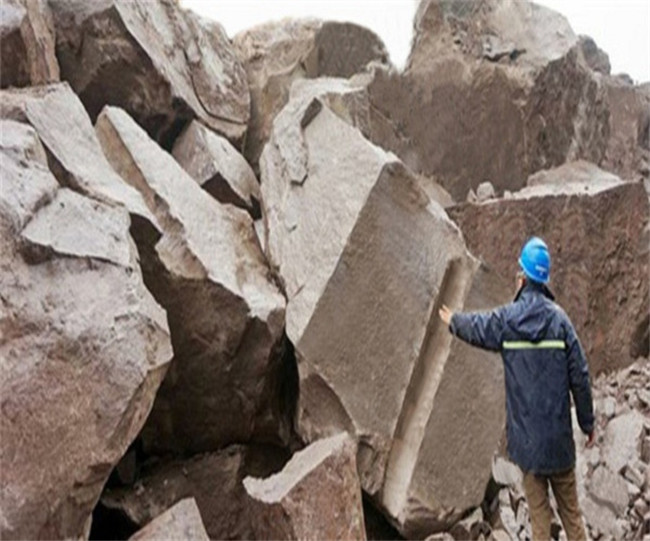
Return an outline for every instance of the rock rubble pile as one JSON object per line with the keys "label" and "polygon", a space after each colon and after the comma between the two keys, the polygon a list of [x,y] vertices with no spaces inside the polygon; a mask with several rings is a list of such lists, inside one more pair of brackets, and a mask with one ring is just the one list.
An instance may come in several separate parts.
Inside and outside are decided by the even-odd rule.
{"label": "rock rubble pile", "polygon": [[204,20],[172,0],[4,0],[0,12],[0,424],[0,537],[4,539],[156,539],[162,536],[197,539],[395,539],[527,539],[527,511],[514,467],[501,454],[504,419],[503,369],[499,357],[453,339],[436,314],[443,303],[455,310],[485,310],[511,300],[517,250],[530,234],[544,235],[553,249],[556,296],[575,322],[589,358],[599,422],[597,447],[586,451],[577,437],[580,496],[591,536],[597,539],[641,539],[650,533],[650,452],[649,285],[650,88],[610,74],[607,56],[587,37],[577,37],[561,15],[528,2],[422,0],[415,20],[412,52],[405,71],[395,70],[379,37],[354,23],[290,19],[253,28],[230,39],[217,22]]}

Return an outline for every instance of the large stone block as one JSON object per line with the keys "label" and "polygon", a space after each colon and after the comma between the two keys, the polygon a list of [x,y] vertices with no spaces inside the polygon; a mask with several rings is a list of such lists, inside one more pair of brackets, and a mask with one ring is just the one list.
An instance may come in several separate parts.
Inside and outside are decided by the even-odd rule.
{"label": "large stone block", "polygon": [[333,539],[366,540],[366,534],[364,524],[361,489],[356,466],[356,446],[346,433],[317,441],[295,454],[281,471],[266,479],[247,477],[242,481],[250,499],[249,509],[256,539]]}
{"label": "large stone block", "polygon": [[2,183],[0,194],[0,287],[2,291],[0,361],[1,432],[0,445],[1,508],[0,535],[4,538],[82,538],[88,535],[91,512],[111,471],[144,424],[172,355],[165,313],[144,286],[134,245],[129,235],[129,216],[124,208],[103,203],[59,186],[47,167],[45,152],[34,129],[24,124],[0,120],[0,163]]}
{"label": "large stone block", "polygon": [[162,227],[163,236],[154,248],[142,245],[141,253],[145,282],[156,298],[167,310],[175,356],[168,376],[163,384],[143,434],[145,446],[150,451],[200,452],[218,449],[230,443],[248,441],[253,437],[264,440],[285,440],[288,434],[288,421],[281,408],[282,381],[280,347],[283,334],[285,300],[272,281],[248,214],[230,205],[222,205],[207,193],[121,109],[108,107],[99,116],[96,129],[108,159],[122,177],[139,191]]}
{"label": "large stone block", "polygon": [[648,282],[649,257],[648,224],[648,199],[641,183],[622,183],[597,168],[589,180],[584,180],[591,170],[580,163],[568,165],[535,177],[537,183],[545,181],[550,183],[526,188],[506,199],[478,204],[464,204],[448,210],[461,229],[472,253],[481,258],[500,275],[508,278],[516,271],[519,252],[526,239],[533,235],[541,236],[549,245],[553,262],[550,286],[575,325],[587,354],[592,374],[629,365],[640,355],[647,354],[649,301]]}
{"label": "large stone block", "polygon": [[84,0],[50,0],[56,28],[56,46],[62,77],[70,83],[94,121],[105,104],[119,106],[128,111],[151,136],[168,148],[186,123],[196,118],[236,143],[242,142],[247,127],[250,100],[245,71],[237,59],[223,28],[217,23],[201,19],[192,13],[181,9],[177,2],[166,0],[147,2],[116,0],[89,3]]}
{"label": "large stone block", "polygon": [[235,36],[233,40],[236,52],[245,67],[251,92],[251,118],[245,153],[250,163],[256,164],[269,137],[274,119],[288,101],[291,85],[296,80],[305,78],[334,77],[347,78],[363,70],[370,62],[388,63],[388,54],[382,41],[371,31],[355,24],[331,21],[325,22],[313,19],[298,20],[286,19],[282,21],[264,24],[245,31]]}
{"label": "large stone block", "polygon": [[5,0],[1,8],[0,27],[0,87],[5,88],[10,86],[17,87],[45,84],[59,80],[59,68],[55,53],[54,25],[47,0]]}
{"label": "large stone block", "polygon": [[416,17],[413,47],[404,73],[380,72],[368,89],[375,123],[385,128],[368,134],[372,141],[394,152],[415,172],[436,177],[457,201],[464,201],[469,190],[489,180],[498,192],[522,188],[528,175],[540,169],[559,165],[568,160],[585,159],[598,163],[603,159],[608,137],[608,113],[604,90],[598,78],[584,62],[577,39],[564,17],[546,8],[526,1],[496,0],[469,2],[461,0],[422,0]]}
{"label": "large stone block", "polygon": [[260,191],[259,184],[252,169],[241,154],[224,138],[213,132],[197,121],[192,121],[179,137],[174,145],[172,153],[174,157],[190,176],[196,180],[205,190],[222,203],[229,203],[248,210],[254,219],[259,218],[260,206]]}
{"label": "large stone block", "polygon": [[[418,180],[396,157],[369,143],[362,134],[334,112],[325,99],[297,91],[275,121],[273,134],[260,160],[267,255],[287,294],[287,335],[294,344],[299,373],[298,433],[309,442],[344,430],[356,437],[362,487],[383,507],[403,531],[409,531],[411,493],[421,496],[420,517],[436,517],[438,527],[457,519],[464,510],[480,503],[490,467],[503,424],[503,386],[500,363],[483,359],[477,373],[485,386],[485,392],[470,392],[458,411],[435,403],[450,403],[446,395],[467,376],[452,369],[456,357],[469,354],[458,349],[436,313],[442,303],[461,310],[480,275],[478,262],[467,252],[461,236],[441,207],[422,190]],[[433,491],[422,489],[434,458],[423,454],[440,452],[439,443],[431,442],[447,429],[461,442],[463,428],[454,425],[453,418],[468,417],[477,410],[494,412],[480,432],[481,443],[476,446],[459,448],[440,469],[472,465],[466,479],[473,478],[472,489],[449,501],[440,484]],[[501,292],[477,308],[492,307],[508,299]]]}

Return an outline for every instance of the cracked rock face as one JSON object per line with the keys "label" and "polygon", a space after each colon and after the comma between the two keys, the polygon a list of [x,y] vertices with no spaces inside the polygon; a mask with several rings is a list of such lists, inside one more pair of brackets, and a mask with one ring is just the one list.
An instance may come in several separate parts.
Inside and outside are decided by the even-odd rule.
{"label": "cracked rock face", "polygon": [[162,0],[154,2],[133,2],[129,0],[113,0],[89,3],[84,0],[51,0],[51,6],[56,26],[57,54],[61,68],[61,77],[69,82],[81,99],[94,120],[105,104],[120,106],[129,112],[152,137],[168,149],[185,124],[196,118],[237,144],[242,141],[247,127],[250,100],[244,69],[236,58],[224,30],[216,23],[204,20],[189,11],[184,11],[173,0]]}
{"label": "cracked rock face", "polygon": [[246,477],[243,483],[250,501],[249,510],[254,529],[255,539],[304,539],[308,538],[366,540],[360,484],[357,474],[355,445],[346,433],[341,434],[317,441],[295,454],[281,471],[265,479]]}
{"label": "cracked rock face", "polygon": [[140,246],[145,282],[156,298],[167,310],[175,356],[169,373],[159,393],[143,434],[145,446],[151,452],[200,452],[218,449],[230,443],[255,439],[266,441],[285,441],[288,435],[288,421],[280,405],[281,368],[279,348],[283,332],[285,300],[271,280],[249,216],[245,211],[217,202],[207,193],[121,109],[108,107],[99,115],[96,130],[108,159],[122,177],[139,191],[163,229],[162,239],[154,246]]}
{"label": "cracked rock face", "polygon": [[[550,245],[553,264],[550,286],[560,303],[570,316],[585,347],[592,374],[629,365],[640,355],[647,355],[649,300],[648,285],[649,245],[647,228],[649,212],[648,199],[641,183],[624,183],[601,170],[578,162],[536,176],[532,186],[513,194],[511,198],[477,205],[463,204],[449,210],[450,216],[459,226],[472,253],[481,258],[498,273],[504,276],[511,276],[522,245],[531,235],[539,235]],[[546,178],[547,184],[538,184]]]}
{"label": "cracked rock face", "polygon": [[78,538],[87,536],[92,512],[108,475],[144,424],[172,355],[165,313],[144,286],[129,231],[129,216],[125,209],[94,200],[59,186],[47,167],[46,155],[35,130],[25,124],[1,120],[0,164],[3,187],[0,197],[0,287],[2,291],[0,363],[1,428],[0,455],[2,520],[0,534],[4,538]]}
{"label": "cracked rock face", "polygon": [[[484,482],[480,490],[459,491],[424,488],[424,476],[431,472],[433,455],[423,455],[439,451],[439,429],[452,439],[456,431],[450,408],[435,405],[465,377],[451,368],[457,354],[448,331],[438,322],[437,307],[442,303],[462,309],[479,274],[478,263],[467,253],[462,238],[439,205],[425,194],[415,177],[394,156],[369,143],[360,132],[334,113],[325,101],[308,93],[293,96],[274,124],[274,131],[261,159],[263,205],[268,259],[282,280],[287,296],[287,334],[295,347],[300,379],[298,431],[305,440],[312,441],[345,430],[355,437],[359,445],[357,458],[363,489],[375,499],[403,531],[409,532],[418,508],[417,522],[424,518],[439,527],[481,500],[485,481],[481,466],[484,458],[486,473],[503,425],[503,389],[499,362],[481,359],[486,393],[469,397],[463,411],[485,408],[495,413],[468,462],[478,465],[470,474]],[[492,307],[507,299],[501,294],[489,297]],[[445,494],[458,494],[458,499],[447,500]]]}
{"label": "cracked rock face", "polygon": [[[492,182],[498,194],[523,187],[526,176],[540,169],[556,166],[568,160],[585,159],[599,163],[604,156],[607,141],[608,121],[604,89],[582,58],[576,37],[563,16],[533,3],[498,0],[476,3],[457,0],[422,0],[416,17],[414,43],[407,67],[403,74],[389,73],[377,78],[369,88],[373,114],[383,122],[393,126],[397,136],[373,133],[370,140],[394,152],[415,172],[435,176],[456,201],[464,201],[469,190],[486,181]],[[417,103],[418,107],[404,107],[403,103]]]}
{"label": "cracked rock face", "polygon": [[10,86],[17,87],[45,84],[59,80],[59,67],[55,54],[54,26],[47,0],[4,0],[2,7],[2,15],[0,19],[0,62],[2,66],[0,73],[0,87],[5,88]]}
{"label": "cracked rock face", "polygon": [[131,537],[129,541],[142,541],[149,540],[153,541],[161,539],[184,539],[200,541],[208,541],[209,538],[202,521],[200,513],[194,498],[187,498],[179,502],[157,517]]}
{"label": "cracked rock face", "polygon": [[282,21],[264,24],[242,32],[233,38],[236,53],[245,67],[251,92],[251,118],[248,137],[246,142],[245,155],[251,164],[257,164],[265,144],[269,139],[274,119],[288,101],[291,86],[294,81],[305,78],[334,77],[348,78],[364,70],[370,62],[388,63],[388,54],[382,40],[371,31],[355,24],[311,19],[295,20],[287,19]]}
{"label": "cracked rock face", "polygon": [[220,202],[232,204],[248,211],[254,219],[259,218],[261,194],[259,184],[252,169],[241,154],[225,139],[196,121],[192,122],[179,137],[174,146],[172,153],[174,157],[190,176],[196,180],[207,192]]}

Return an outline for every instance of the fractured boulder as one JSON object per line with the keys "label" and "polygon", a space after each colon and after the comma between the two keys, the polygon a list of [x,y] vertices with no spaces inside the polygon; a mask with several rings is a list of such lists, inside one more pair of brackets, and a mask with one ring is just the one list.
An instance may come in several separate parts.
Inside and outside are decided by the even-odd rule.
{"label": "fractured boulder", "polygon": [[[363,489],[384,509],[403,532],[409,530],[413,515],[410,504],[417,495],[420,514],[441,527],[480,503],[503,425],[503,388],[501,366],[497,361],[468,362],[481,381],[482,391],[463,389],[464,371],[457,372],[453,365],[464,366],[461,352],[436,314],[441,302],[461,310],[483,272],[467,251],[460,234],[439,205],[425,194],[416,178],[394,156],[369,143],[360,132],[336,114],[327,101],[308,92],[292,94],[291,100],[276,119],[272,136],[260,160],[267,255],[288,297],[286,331],[294,346],[299,373],[298,433],[308,442],[346,430],[359,442],[357,460]],[[442,468],[433,467],[430,452],[440,452],[442,437],[461,440],[468,431],[455,421],[480,411],[492,413],[474,417],[480,427],[477,445],[459,445]],[[463,479],[473,479],[470,490],[454,492],[427,478],[433,489],[426,489],[424,475],[454,471],[454,464],[463,464]],[[475,308],[493,307],[507,300],[498,287],[495,299],[490,288],[483,299],[476,298]],[[467,400],[456,403],[450,396],[460,388]],[[435,406],[451,399],[454,407]],[[454,493],[452,500],[446,500],[446,493]]]}
{"label": "fractured boulder", "polygon": [[245,31],[235,36],[233,41],[236,52],[245,67],[251,92],[251,118],[245,153],[250,163],[257,164],[265,144],[270,136],[273,120],[288,101],[292,82],[301,78],[337,77],[348,78],[361,71],[372,61],[388,64],[388,53],[380,38],[370,30],[352,23],[306,19],[300,20],[286,19],[281,21],[264,24]]}
{"label": "fractured boulder", "polygon": [[242,141],[247,127],[250,100],[245,71],[237,59],[223,28],[216,23],[202,19],[170,0],[139,2],[116,0],[89,3],[84,0],[50,0],[56,28],[56,46],[62,78],[68,81],[94,120],[106,104],[119,106],[127,110],[152,137],[168,148],[185,124],[196,118],[237,144]]}
{"label": "fractured boulder", "polygon": [[55,41],[52,17],[47,0],[4,0],[1,7],[0,28],[0,88],[29,86],[45,84],[59,80],[59,68],[55,53]]}
{"label": "fractured boulder", "polygon": [[398,136],[373,131],[369,136],[373,142],[396,153],[415,172],[435,176],[456,201],[464,201],[469,190],[486,181],[492,182],[497,194],[523,187],[526,177],[539,169],[556,166],[568,160],[585,159],[599,163],[604,156],[607,143],[608,115],[604,91],[597,77],[585,63],[579,50],[578,41],[564,17],[546,8],[526,1],[496,0],[469,2],[462,0],[422,0],[416,16],[413,46],[407,67],[403,73],[380,71],[368,89],[376,122],[391,125]]}
{"label": "fractured boulder", "polygon": [[582,164],[568,164],[545,175],[548,183],[525,188],[508,199],[477,204],[463,204],[447,210],[451,217],[460,227],[471,251],[503,277],[513,276],[521,247],[531,235],[541,236],[549,244],[553,261],[551,288],[573,322],[585,348],[592,374],[632,364],[639,346],[636,328],[646,327],[649,308],[648,276],[649,252],[646,226],[649,214],[648,199],[641,183],[623,183],[600,170],[588,181],[582,180],[589,169]]}
{"label": "fractured boulder", "polygon": [[188,498],[194,498],[199,509],[208,535],[213,539],[255,539],[255,533],[249,511],[249,498],[241,481],[248,475],[267,476],[281,469],[287,459],[283,450],[266,446],[231,446],[219,451],[195,456],[189,459],[179,459],[149,466],[145,464],[141,477],[132,487],[108,488],[102,496],[102,504],[111,509],[118,509],[137,525],[144,526],[173,505]]}
{"label": "fractured boulder", "polygon": [[364,524],[361,489],[357,474],[355,445],[346,433],[317,441],[295,454],[281,471],[265,479],[250,477],[244,479],[243,484],[251,500],[249,510],[255,533],[255,539],[335,539],[366,540],[366,534]]}
{"label": "fractured boulder", "polygon": [[144,286],[135,248],[129,234],[129,216],[125,209],[94,200],[59,186],[48,169],[45,154],[35,130],[25,124],[4,120],[0,122],[0,164],[3,187],[0,194],[0,287],[2,291],[0,361],[1,432],[0,445],[1,506],[0,537],[5,538],[80,538],[88,536],[91,512],[112,469],[143,426],[172,355],[165,313]]}
{"label": "fractured boulder", "polygon": [[180,501],[171,507],[129,538],[130,541],[140,541],[149,540],[154,541],[163,539],[168,540],[174,540],[209,541],[208,535],[203,524],[199,510],[195,501],[192,497]]}
{"label": "fractured boulder", "polygon": [[151,415],[143,432],[143,441],[148,451],[199,452],[217,449],[234,442],[249,441],[252,437],[266,441],[286,440],[290,423],[281,407],[278,390],[282,384],[280,348],[283,332],[285,300],[272,281],[254,232],[252,220],[245,211],[218,202],[207,193],[121,109],[107,106],[99,116],[96,129],[105,153],[117,172],[139,191],[162,227],[163,236],[154,248],[140,246],[145,282],[156,298],[167,310],[175,356],[169,374],[159,392]]}
{"label": "fractured boulder", "polygon": [[179,137],[174,145],[172,153],[174,157],[190,176],[196,180],[202,187],[216,199],[223,203],[230,203],[249,211],[254,219],[259,217],[260,201],[260,191],[259,184],[252,169],[241,154],[225,139],[204,126],[197,121],[192,121]]}

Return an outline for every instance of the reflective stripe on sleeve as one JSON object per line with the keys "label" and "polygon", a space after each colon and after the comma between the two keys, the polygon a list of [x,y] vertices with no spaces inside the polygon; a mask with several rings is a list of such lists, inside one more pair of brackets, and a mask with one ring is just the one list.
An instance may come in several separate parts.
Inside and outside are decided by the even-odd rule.
{"label": "reflective stripe on sleeve", "polygon": [[528,349],[566,349],[566,343],[562,340],[543,340],[537,343],[526,341],[504,341],[502,345],[503,349],[515,350]]}

